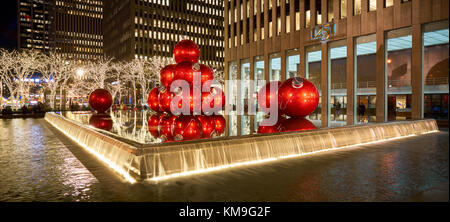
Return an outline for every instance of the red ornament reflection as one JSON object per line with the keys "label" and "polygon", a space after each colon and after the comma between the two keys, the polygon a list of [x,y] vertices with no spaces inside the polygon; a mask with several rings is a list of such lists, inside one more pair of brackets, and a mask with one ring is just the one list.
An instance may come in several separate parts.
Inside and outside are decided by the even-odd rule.
{"label": "red ornament reflection", "polygon": [[107,90],[103,89],[97,89],[91,93],[89,97],[89,105],[98,113],[103,113],[110,108],[113,102],[112,96]]}
{"label": "red ornament reflection", "polygon": [[113,126],[113,122],[110,115],[109,114],[101,113],[99,114],[94,114],[90,117],[89,121],[89,125],[93,126],[93,127],[107,131],[109,131],[111,130]]}
{"label": "red ornament reflection", "polygon": [[168,114],[163,114],[161,117],[159,125],[159,131],[160,137],[164,142],[173,141],[174,137],[172,132],[174,123],[177,118],[177,116],[175,116]]}
{"label": "red ornament reflection", "polygon": [[170,85],[173,81],[174,76],[175,64],[170,64],[163,68],[160,72],[160,81],[162,86],[166,88],[170,86]]}
{"label": "red ornament reflection", "polygon": [[[286,118],[280,115],[277,121],[274,125],[268,125],[270,124],[268,119],[267,118],[262,120],[260,123],[258,128],[257,131],[258,134],[265,134],[276,133],[281,132],[281,125],[285,120],[286,122]],[[265,123],[267,124],[264,124]]]}
{"label": "red ornament reflection", "polygon": [[319,94],[317,89],[314,84],[307,80],[303,78],[299,77],[295,77],[285,81],[280,87],[278,92],[279,104],[279,108],[281,112],[289,116],[294,117],[303,117],[307,116],[313,112],[317,108],[319,101]]}
{"label": "red ornament reflection", "polygon": [[161,115],[159,114],[154,114],[149,118],[148,123],[148,129],[152,136],[156,138],[159,137],[159,123],[160,125]]}
{"label": "red ornament reflection", "polygon": [[191,140],[200,139],[202,135],[202,125],[200,121],[194,116],[180,116],[174,121],[173,128],[173,136],[176,142],[177,141],[186,141]]}
{"label": "red ornament reflection", "polygon": [[[263,88],[262,87],[258,93],[258,95],[257,100],[260,107],[265,109],[269,109],[272,105],[272,104],[276,104],[276,100],[278,99],[278,90],[282,84],[282,82],[280,81],[275,81],[267,83]],[[276,84],[278,85],[277,89],[271,89],[271,84]]]}
{"label": "red ornament reflection", "polygon": [[200,49],[198,45],[194,42],[190,40],[185,39],[176,44],[173,50],[173,54],[175,62],[179,63],[187,61],[195,63],[197,63],[200,57]]}
{"label": "red ornament reflection", "polygon": [[313,130],[317,129],[315,125],[310,121],[309,120],[302,117],[292,117],[282,122],[280,126],[280,131],[283,132],[301,131],[308,130]]}
{"label": "red ornament reflection", "polygon": [[222,135],[225,131],[226,124],[226,120],[225,120],[224,116],[220,115],[212,115],[215,125],[215,132],[217,136],[218,136]]}
{"label": "red ornament reflection", "polygon": [[200,115],[202,116],[197,116],[197,118],[200,122],[202,127],[202,137],[200,138],[211,138],[213,135],[215,131],[215,124],[214,119],[212,116]]}
{"label": "red ornament reflection", "polygon": [[156,112],[158,112],[163,111],[160,109],[159,100],[159,88],[155,88],[151,90],[149,94],[147,103],[148,103],[150,109]]}

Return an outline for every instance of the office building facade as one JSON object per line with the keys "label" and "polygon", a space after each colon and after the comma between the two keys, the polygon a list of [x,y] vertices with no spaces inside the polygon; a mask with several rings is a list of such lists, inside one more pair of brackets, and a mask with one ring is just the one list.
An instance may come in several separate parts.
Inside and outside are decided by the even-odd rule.
{"label": "office building facade", "polygon": [[103,0],[53,0],[49,1],[43,0],[18,0],[19,31],[18,36],[18,49],[33,49],[42,51],[45,53],[53,52],[61,53],[69,59],[80,60],[80,61],[98,58],[103,56],[103,33],[102,29],[103,7]]}
{"label": "office building facade", "polygon": [[105,2],[104,31],[105,29],[105,55],[121,60],[140,59],[148,59],[153,56],[160,56],[164,58],[168,58],[172,57],[172,50],[176,43],[185,38],[195,41],[199,45],[202,54],[200,60],[204,64],[216,67],[223,67],[224,55],[223,30],[223,0],[111,0]]}
{"label": "office building facade", "polygon": [[[295,76],[301,76],[313,82],[318,89],[320,96],[319,106],[308,118],[318,126],[327,127],[426,118],[444,119],[448,122],[449,31],[448,26],[449,2],[445,0],[432,1],[428,0],[226,0],[225,5],[225,78],[229,80],[251,80],[282,81]],[[244,135],[256,133],[259,121],[264,117],[264,113],[259,112],[255,115],[228,115],[228,135]],[[253,96],[263,85],[228,85],[225,90],[238,92],[229,101],[243,101],[247,94]]]}

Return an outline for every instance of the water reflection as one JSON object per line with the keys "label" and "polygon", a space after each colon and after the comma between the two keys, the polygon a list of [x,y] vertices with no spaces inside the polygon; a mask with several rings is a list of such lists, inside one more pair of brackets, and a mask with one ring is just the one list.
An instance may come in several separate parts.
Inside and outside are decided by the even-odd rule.
{"label": "water reflection", "polygon": [[215,138],[224,136],[226,122],[223,115],[176,116],[165,113],[156,113],[152,111],[142,111],[115,111],[108,114],[94,114],[90,112],[65,112],[60,114],[67,118],[91,127],[94,129],[107,134],[111,134],[143,144],[151,144],[165,142],[170,142],[191,140]]}
{"label": "water reflection", "polygon": [[295,117],[287,118],[284,116],[280,116],[278,119],[277,123],[274,125],[270,125],[268,117],[264,118],[260,123],[258,128],[257,133],[262,134],[266,134],[284,132],[292,132],[299,131],[312,130],[317,129],[315,125],[309,120],[305,118],[301,117]]}

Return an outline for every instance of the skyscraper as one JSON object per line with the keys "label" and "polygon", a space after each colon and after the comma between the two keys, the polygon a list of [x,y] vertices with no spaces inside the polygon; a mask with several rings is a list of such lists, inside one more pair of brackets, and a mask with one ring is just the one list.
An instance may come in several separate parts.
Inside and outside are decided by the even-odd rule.
{"label": "skyscraper", "polygon": [[52,27],[53,15],[53,6],[52,2],[47,1],[25,0],[18,0],[18,49],[33,49],[48,52],[54,48],[54,32]]}
{"label": "skyscraper", "polygon": [[88,59],[92,59],[103,55],[103,35],[102,28],[103,6],[103,1],[99,0],[18,0],[19,31],[18,36],[18,49],[31,49],[40,50],[46,53],[53,51],[63,54],[68,58],[81,60]]}
{"label": "skyscraper", "polygon": [[126,60],[136,58],[145,59],[155,56],[159,56],[168,58],[172,56],[171,52],[176,43],[184,37],[194,41],[200,46],[202,55],[200,59],[202,63],[213,66],[222,67],[224,59],[223,26],[223,0],[218,0],[110,0],[105,2],[104,34],[105,32],[105,55],[116,58]]}

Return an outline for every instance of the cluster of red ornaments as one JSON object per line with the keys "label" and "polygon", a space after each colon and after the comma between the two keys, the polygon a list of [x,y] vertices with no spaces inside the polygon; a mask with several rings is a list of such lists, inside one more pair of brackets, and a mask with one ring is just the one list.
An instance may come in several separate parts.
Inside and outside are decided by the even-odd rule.
{"label": "cluster of red ornaments", "polygon": [[[179,141],[192,140],[204,138],[210,138],[214,135],[222,135],[225,129],[225,120],[223,116],[215,115],[202,109],[208,107],[212,110],[218,107],[221,111],[225,105],[225,96],[221,89],[211,86],[211,83],[214,79],[214,72],[210,67],[198,63],[200,56],[200,50],[197,44],[190,40],[181,40],[174,48],[173,53],[174,59],[177,64],[171,64],[163,68],[160,72],[160,80],[161,86],[151,90],[148,97],[148,104],[151,110],[158,113],[151,116],[148,122],[150,133],[155,137],[159,137],[164,141]],[[184,104],[189,104],[191,114],[199,114],[198,116],[194,115],[180,116],[173,115],[173,106],[171,110],[171,103],[178,94],[171,91],[172,84],[178,80],[184,80],[185,83],[189,84],[190,90],[187,97],[182,97],[175,106],[182,108]],[[194,105],[199,105],[201,113],[193,113],[193,111],[198,109],[194,109]],[[208,88],[210,92],[201,92],[202,88]],[[194,89],[198,90],[199,94],[194,93]],[[197,80],[199,84],[195,84]]]}
{"label": "cluster of red ornaments", "polygon": [[[265,108],[269,109],[271,106],[276,104],[276,100],[278,100],[278,116],[279,114],[278,122],[272,126],[260,126],[258,129],[258,133],[269,133],[284,132],[316,129],[313,123],[304,118],[309,115],[317,108],[319,101],[319,94],[317,88],[308,80],[301,77],[294,77],[283,82],[279,81],[269,83],[258,92],[258,103],[264,110]],[[278,85],[278,90],[270,89],[277,85]]]}
{"label": "cluster of red ornaments", "polygon": [[149,131],[153,137],[158,138],[165,142],[182,141],[211,138],[216,135],[220,135],[224,133],[225,129],[225,118],[221,115],[214,115],[208,116],[204,115],[194,116],[193,115],[185,116],[181,115],[177,116],[165,113],[155,113],[148,119],[148,127]]}

